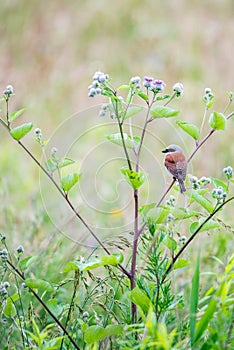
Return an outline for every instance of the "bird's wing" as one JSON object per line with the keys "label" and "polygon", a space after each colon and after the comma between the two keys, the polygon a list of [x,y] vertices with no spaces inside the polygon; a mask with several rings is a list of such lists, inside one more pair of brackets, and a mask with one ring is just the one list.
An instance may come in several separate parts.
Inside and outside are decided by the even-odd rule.
{"label": "bird's wing", "polygon": [[185,180],[186,177],[187,165],[186,159],[184,155],[180,153],[175,153],[177,152],[170,154],[169,154],[166,156],[165,161],[165,165],[168,170],[174,177],[178,179]]}

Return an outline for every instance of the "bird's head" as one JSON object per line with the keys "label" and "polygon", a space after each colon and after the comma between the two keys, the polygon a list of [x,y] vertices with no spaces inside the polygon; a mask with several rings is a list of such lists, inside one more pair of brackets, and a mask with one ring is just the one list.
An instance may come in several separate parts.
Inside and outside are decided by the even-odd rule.
{"label": "bird's head", "polygon": [[165,149],[161,152],[164,153],[169,153],[167,154],[176,153],[174,152],[182,153],[183,155],[183,150],[177,145],[173,144],[171,145],[170,145]]}

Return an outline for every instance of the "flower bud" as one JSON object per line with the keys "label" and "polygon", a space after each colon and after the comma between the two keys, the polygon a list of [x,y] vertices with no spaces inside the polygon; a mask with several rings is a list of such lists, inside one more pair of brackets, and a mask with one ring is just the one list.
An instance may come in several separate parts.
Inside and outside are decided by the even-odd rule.
{"label": "flower bud", "polygon": [[183,84],[179,82],[175,84],[174,83],[173,90],[176,94],[177,97],[181,96],[183,93]]}
{"label": "flower bud", "polygon": [[21,245],[19,245],[16,250],[19,255],[21,255],[24,251],[24,247]]}

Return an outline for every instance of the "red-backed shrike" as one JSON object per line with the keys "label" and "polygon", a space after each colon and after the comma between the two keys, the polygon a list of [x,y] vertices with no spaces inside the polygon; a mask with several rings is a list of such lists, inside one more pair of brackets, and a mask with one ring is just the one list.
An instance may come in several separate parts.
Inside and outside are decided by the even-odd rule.
{"label": "red-backed shrike", "polygon": [[171,175],[172,174],[174,179],[178,181],[181,193],[185,192],[186,190],[184,183],[186,177],[187,167],[187,161],[183,153],[183,151],[179,146],[172,144],[162,151],[162,153],[167,153],[166,157],[165,158],[164,165]]}

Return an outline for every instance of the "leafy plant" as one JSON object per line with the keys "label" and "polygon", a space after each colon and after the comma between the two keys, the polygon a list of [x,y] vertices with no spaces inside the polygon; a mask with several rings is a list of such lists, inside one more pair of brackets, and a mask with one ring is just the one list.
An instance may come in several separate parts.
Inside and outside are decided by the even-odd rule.
{"label": "leafy plant", "polygon": [[[69,349],[70,345],[77,349],[111,348],[156,349],[194,349],[227,348],[233,344],[233,255],[225,264],[221,262],[225,274],[217,274],[218,283],[216,287],[211,287],[200,298],[200,283],[201,277],[200,254],[197,259],[190,292],[190,300],[186,301],[185,293],[178,295],[173,288],[173,282],[191,263],[191,259],[182,257],[189,246],[194,245],[197,235],[211,230],[232,231],[217,215],[233,201],[232,188],[234,182],[232,166],[228,166],[223,169],[225,179],[190,176],[187,181],[186,202],[185,207],[180,207],[174,196],[168,194],[172,189],[178,191],[174,178],[157,202],[140,205],[141,190],[148,176],[141,169],[141,159],[148,126],[160,119],[172,119],[178,116],[179,111],[168,106],[183,93],[183,85],[179,83],[174,84],[171,94],[164,94],[166,84],[161,80],[145,77],[142,84],[140,77],[133,77],[128,84],[121,85],[118,89],[114,88],[108,75],[102,72],[96,72],[89,88],[89,96],[94,97],[101,94],[108,99],[108,103],[101,107],[100,115],[105,117],[109,113],[116,126],[116,132],[105,136],[108,141],[122,148],[125,160],[118,173],[127,181],[131,188],[134,217],[132,229],[133,235],[132,245],[123,240],[117,246],[107,244],[93,228],[93,224],[84,218],[70,194],[82,178],[78,172],[71,171],[64,176],[60,170],[75,164],[74,160],[64,157],[58,157],[56,147],[52,148],[50,155],[40,162],[22,140],[34,128],[31,122],[12,127],[12,124],[25,112],[24,108],[9,114],[9,102],[13,94],[13,89],[10,85],[3,91],[3,100],[6,104],[6,115],[0,118],[0,122],[9,134],[45,174],[55,187],[75,216],[84,226],[105,253],[94,252],[89,256],[76,256],[65,262],[57,284],[52,279],[33,275],[33,267],[37,262],[38,256],[23,257],[24,248],[20,245],[13,254],[8,247],[6,236],[2,235],[0,296],[2,308],[1,317],[10,325],[9,332],[1,332],[5,340],[14,332],[14,338],[20,345],[16,348],[61,349]],[[214,96],[210,89],[206,89],[203,100],[205,104],[205,114],[200,127],[180,119],[175,122],[175,126],[183,130],[194,142],[194,150],[187,159],[188,164],[198,151],[215,132],[226,129],[234,112],[227,114],[227,108],[223,113],[212,111],[207,124],[212,128],[204,137],[203,133],[207,112],[214,106]],[[145,113],[143,128],[137,136],[133,134],[131,119],[140,113]],[[47,143],[44,139],[41,129],[36,128],[34,132],[36,141],[41,149],[44,156]],[[225,331],[218,335],[225,314]],[[229,94],[229,107],[233,99],[233,94]],[[138,106],[134,103],[137,98],[143,105]],[[125,99],[119,95],[120,91],[126,93]],[[12,288],[7,280],[13,280]],[[187,310],[182,310],[187,302]],[[126,245],[129,249],[123,254]]]}

